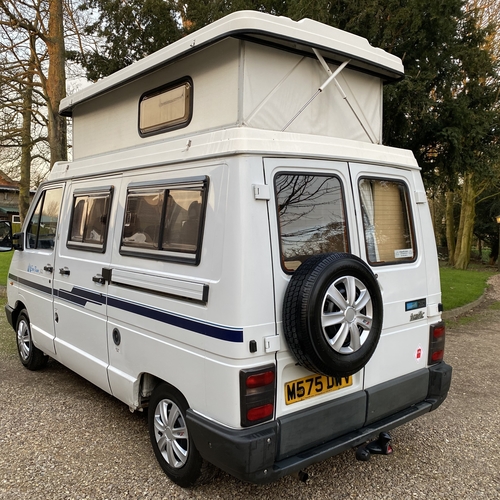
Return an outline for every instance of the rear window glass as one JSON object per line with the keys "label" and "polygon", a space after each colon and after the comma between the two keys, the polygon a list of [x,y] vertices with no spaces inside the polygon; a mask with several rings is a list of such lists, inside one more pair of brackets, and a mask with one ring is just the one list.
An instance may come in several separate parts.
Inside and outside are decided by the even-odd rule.
{"label": "rear window glass", "polygon": [[282,267],[288,272],[295,271],[309,256],[332,252],[348,252],[348,243],[343,191],[340,181],[336,176],[283,173],[275,176],[275,185],[279,223]]}
{"label": "rear window glass", "polygon": [[413,224],[409,207],[409,199],[407,185],[400,181],[364,178],[360,180],[359,185],[367,258],[371,264],[392,264],[413,261],[416,257],[416,250],[414,242]]}
{"label": "rear window glass", "polygon": [[169,260],[198,263],[201,244],[207,183],[200,181],[181,185],[161,186],[131,186],[127,194],[126,209],[121,248],[121,254],[136,254]]}

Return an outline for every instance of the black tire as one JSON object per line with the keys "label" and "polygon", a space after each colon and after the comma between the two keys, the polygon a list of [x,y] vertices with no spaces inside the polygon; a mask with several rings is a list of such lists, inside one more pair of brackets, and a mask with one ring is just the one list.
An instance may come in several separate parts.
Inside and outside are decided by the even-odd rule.
{"label": "black tire", "polygon": [[29,370],[35,371],[45,367],[48,361],[48,356],[35,346],[32,339],[30,322],[27,311],[24,309],[19,313],[16,325],[16,336],[18,353],[22,364]]}
{"label": "black tire", "polygon": [[168,477],[179,486],[187,488],[207,482],[213,478],[217,470],[213,465],[203,460],[189,434],[186,422],[186,412],[189,406],[183,396],[173,387],[166,383],[161,383],[154,390],[149,403],[148,414],[148,422],[150,438],[155,455],[160,465]]}
{"label": "black tire", "polygon": [[354,374],[364,367],[374,353],[380,337],[383,319],[383,306],[381,294],[376,278],[369,267],[360,259],[354,255],[343,253],[333,253],[315,256],[308,259],[294,272],[285,294],[283,310],[283,327],[285,337],[292,352],[300,365],[314,372],[333,377],[342,377]]}

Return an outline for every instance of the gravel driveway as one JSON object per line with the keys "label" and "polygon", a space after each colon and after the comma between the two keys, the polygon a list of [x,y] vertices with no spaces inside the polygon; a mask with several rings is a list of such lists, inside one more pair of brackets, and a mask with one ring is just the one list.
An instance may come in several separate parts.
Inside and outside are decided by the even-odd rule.
{"label": "gravel driveway", "polygon": [[140,413],[131,414],[127,407],[54,361],[44,371],[33,373],[23,368],[17,357],[13,331],[2,316],[0,320],[0,499],[235,499],[451,499],[500,498],[500,392],[498,382],[500,350],[500,291],[500,275],[496,275],[485,303],[458,323],[448,324],[445,360],[454,367],[452,387],[447,400],[438,410],[392,431],[394,454],[388,457],[376,456],[366,463],[356,461],[353,450],[308,468],[310,480],[305,484],[290,476],[266,486],[249,485],[222,473],[212,483],[193,490],[184,490],[169,481],[158,466],[149,443],[146,417]]}

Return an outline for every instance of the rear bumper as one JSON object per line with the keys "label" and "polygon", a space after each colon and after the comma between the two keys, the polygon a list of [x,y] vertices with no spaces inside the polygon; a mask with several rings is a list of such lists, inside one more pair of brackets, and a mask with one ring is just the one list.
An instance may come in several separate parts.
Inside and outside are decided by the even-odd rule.
{"label": "rear bumper", "polygon": [[[296,413],[291,417],[279,418],[270,422],[246,429],[230,429],[205,418],[190,409],[187,413],[187,420],[191,435],[197,448],[205,459],[241,480],[261,484],[270,482],[364,443],[380,433],[397,427],[437,408],[446,398],[450,386],[452,368],[443,362],[431,367],[355,395],[346,396],[335,401]],[[316,441],[310,439],[314,434]],[[317,422],[322,422],[320,429]]]}

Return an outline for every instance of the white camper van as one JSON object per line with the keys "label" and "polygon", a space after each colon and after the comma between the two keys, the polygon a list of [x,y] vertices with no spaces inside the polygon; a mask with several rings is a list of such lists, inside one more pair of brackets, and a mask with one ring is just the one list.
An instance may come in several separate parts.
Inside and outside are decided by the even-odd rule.
{"label": "white camper van", "polygon": [[137,411],[147,407],[153,452],[169,477],[183,487],[209,478],[212,464],[245,481],[266,483],[356,446],[361,460],[373,453],[391,453],[387,431],[437,408],[447,396],[452,369],[443,362],[444,335],[437,255],[425,191],[416,161],[410,152],[381,146],[383,85],[404,78],[401,59],[370,46],[365,39],[307,19],[298,22],[255,12],[238,12],[194,33],[62,101],[60,113],[73,119],[73,161],[56,164],[47,181],[39,188],[20,234],[14,235],[15,252],[9,274],[7,316],[16,333],[21,362],[30,370],[42,368],[51,356]]}

